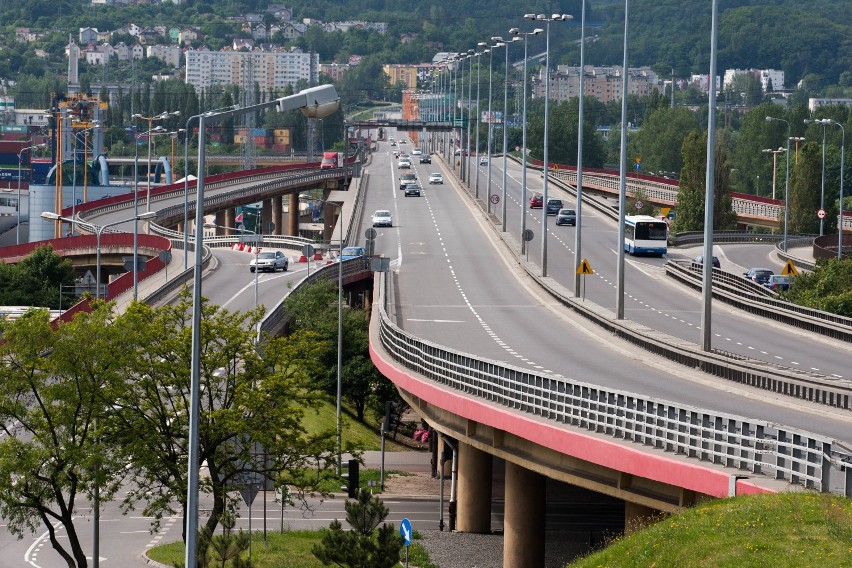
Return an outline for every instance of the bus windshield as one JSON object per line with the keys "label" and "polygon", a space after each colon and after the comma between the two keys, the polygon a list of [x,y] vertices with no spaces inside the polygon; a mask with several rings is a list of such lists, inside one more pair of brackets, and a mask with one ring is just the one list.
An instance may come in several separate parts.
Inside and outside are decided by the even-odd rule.
{"label": "bus windshield", "polygon": [[635,229],[635,240],[660,240],[665,241],[667,238],[666,224],[663,222],[655,223],[647,222],[637,222]]}

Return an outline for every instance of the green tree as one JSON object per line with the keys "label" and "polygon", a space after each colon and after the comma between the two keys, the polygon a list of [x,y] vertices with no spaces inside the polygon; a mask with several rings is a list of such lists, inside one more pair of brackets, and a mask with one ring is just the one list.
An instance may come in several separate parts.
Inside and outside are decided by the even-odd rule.
{"label": "green tree", "polygon": [[847,258],[840,260],[833,258],[827,261],[818,261],[815,270],[810,273],[802,273],[792,278],[790,290],[785,294],[787,298],[798,304],[852,318],[852,258]]}
{"label": "green tree", "polygon": [[0,265],[0,304],[45,307],[57,310],[60,304],[59,287],[72,285],[74,281],[73,268],[69,259],[61,257],[54,252],[51,245],[37,247],[34,252],[15,265]]}
{"label": "green tree", "polygon": [[312,552],[325,565],[334,565],[351,568],[391,568],[399,563],[400,551],[403,545],[402,537],[395,531],[393,524],[384,524],[378,528],[390,512],[378,497],[373,497],[368,489],[360,489],[355,500],[347,500],[345,506],[347,523],[352,527],[352,531],[344,531],[339,520],[334,520],[324,534],[321,543],[313,547]]}
{"label": "green tree", "polygon": [[[78,498],[87,497],[91,502],[96,487],[102,500],[111,500],[123,480],[123,464],[108,441],[103,441],[101,429],[111,408],[113,395],[118,391],[128,373],[125,336],[114,324],[110,305],[97,302],[92,313],[81,313],[72,322],[53,327],[47,310],[32,310],[16,321],[0,323],[3,339],[0,345],[0,424],[5,435],[0,442],[0,513],[6,519],[9,531],[20,538],[40,527],[47,531],[52,546],[70,567],[84,567],[88,564],[75,525],[75,517],[79,520]],[[64,536],[57,535],[57,524],[63,528]]]}
{"label": "green tree", "polygon": [[698,130],[698,123],[693,112],[683,107],[672,109],[668,107],[662,107],[649,115],[643,128],[635,136],[636,149],[641,157],[643,170],[654,171],[679,172],[683,166],[681,150],[684,140],[689,132]]}
{"label": "green tree", "polygon": [[821,145],[813,142],[807,142],[800,150],[795,166],[791,175],[789,202],[790,210],[788,214],[788,232],[795,234],[815,234],[819,232],[819,220],[816,215],[819,205],[822,169]]}
{"label": "green tree", "polygon": [[[255,343],[256,327],[263,309],[243,314],[233,313],[203,301],[199,376],[202,395],[199,406],[198,465],[204,463],[209,474],[199,488],[212,496],[212,505],[204,526],[212,534],[236,497],[231,491],[238,478],[249,471],[291,486],[293,495],[316,490],[325,479],[335,476],[335,431],[306,432],[303,417],[314,411],[323,399],[309,379],[317,373],[318,358],[317,337],[306,332],[266,340],[260,350]],[[132,342],[136,377],[116,399],[117,408],[110,430],[127,455],[135,482],[123,502],[129,507],[138,500],[146,501],[144,512],[159,521],[164,513],[172,514],[176,502],[185,516],[186,501],[191,354],[191,297],[186,290],[175,304],[158,309],[134,303],[118,321]],[[266,460],[255,460],[251,453],[254,443],[264,447]]]}
{"label": "green tree", "polygon": [[[704,229],[707,135],[692,131],[686,138],[682,149],[684,166],[681,171],[678,197],[677,214],[672,227],[672,232],[699,231]],[[730,164],[724,143],[720,141],[716,143],[715,156],[714,183],[714,230],[723,230],[733,228],[736,224],[736,215],[732,209],[732,199],[730,185]]]}

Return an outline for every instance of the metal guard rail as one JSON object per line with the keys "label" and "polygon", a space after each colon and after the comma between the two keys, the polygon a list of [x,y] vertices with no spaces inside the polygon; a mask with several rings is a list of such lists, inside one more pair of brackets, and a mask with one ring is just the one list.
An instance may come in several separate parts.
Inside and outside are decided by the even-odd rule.
{"label": "metal guard rail", "polygon": [[808,432],[783,427],[773,423],[709,411],[531,371],[485,359],[419,339],[393,324],[387,314],[385,303],[386,274],[381,274],[378,306],[381,345],[397,363],[429,380],[460,392],[514,410],[545,418],[555,422],[724,466],[769,476],[818,490],[838,492],[852,496],[852,451],[833,440]]}
{"label": "metal guard rail", "polygon": [[[713,269],[713,296],[740,309],[796,327],[844,341],[852,341],[852,318],[837,315],[786,302],[762,295],[767,289],[761,286],[762,290],[746,289],[743,284],[756,288],[759,286],[734,275]],[[688,262],[676,261],[668,261],[664,267],[666,275],[696,289],[701,289],[701,271]],[[732,286],[727,280],[741,281]]]}

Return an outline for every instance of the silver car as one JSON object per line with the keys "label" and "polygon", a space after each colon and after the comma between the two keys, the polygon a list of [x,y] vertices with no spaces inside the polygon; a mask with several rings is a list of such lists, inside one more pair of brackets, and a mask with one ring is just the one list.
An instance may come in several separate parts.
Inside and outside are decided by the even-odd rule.
{"label": "silver car", "polygon": [[250,272],[254,273],[256,270],[260,272],[265,271],[269,271],[274,272],[278,270],[287,271],[289,260],[281,251],[262,251],[253,258],[250,263]]}

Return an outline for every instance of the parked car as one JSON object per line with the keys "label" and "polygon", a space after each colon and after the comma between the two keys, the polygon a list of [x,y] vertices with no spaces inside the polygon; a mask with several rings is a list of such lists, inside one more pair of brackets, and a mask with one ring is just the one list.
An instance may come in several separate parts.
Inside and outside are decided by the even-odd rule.
{"label": "parked car", "polygon": [[343,248],[340,258],[343,260],[347,260],[356,258],[366,256],[366,249],[361,246],[351,246]]}
{"label": "parked car", "polygon": [[764,285],[768,282],[770,277],[774,275],[774,272],[772,270],[764,268],[750,268],[747,272],[743,273],[746,279],[750,280],[755,283],[760,285]]}
{"label": "parked car", "polygon": [[546,205],[546,215],[556,215],[563,206],[562,200],[557,198],[549,198]]}
{"label": "parked car", "polygon": [[564,208],[559,210],[556,216],[556,225],[572,225],[576,226],[576,211],[573,209],[568,209]]}
{"label": "parked car", "polygon": [[[692,260],[693,264],[704,265],[704,255],[699,255]],[[716,268],[721,268],[720,262],[718,258],[714,255],[712,258],[712,266]]]}
{"label": "parked car", "polygon": [[790,287],[790,277],[786,275],[775,275],[773,274],[764,285],[768,288],[774,291],[787,291]]}
{"label": "parked car", "polygon": [[535,194],[530,197],[529,205],[530,209],[539,208],[543,208],[543,196],[540,194]]}
{"label": "parked car", "polygon": [[406,185],[412,183],[416,183],[417,179],[416,174],[412,172],[402,173],[399,177],[399,188],[404,189]]}
{"label": "parked car", "polygon": [[437,172],[434,172],[430,174],[429,179],[429,184],[443,184],[443,177],[441,173]]}
{"label": "parked car", "polygon": [[250,263],[250,272],[253,273],[257,270],[258,272],[269,271],[274,272],[278,270],[287,271],[289,260],[281,251],[262,251],[253,258]]}
{"label": "parked car", "polygon": [[431,164],[431,156],[428,154],[422,154],[419,159],[420,164]]}
{"label": "parked car", "polygon": [[390,211],[381,209],[383,210],[376,210],[372,217],[372,223],[373,227],[381,226],[392,227],[393,223],[392,215]]}
{"label": "parked car", "polygon": [[413,148],[411,152],[412,155],[422,155],[423,153],[421,149],[419,148]]}
{"label": "parked car", "polygon": [[404,192],[405,197],[412,196],[421,196],[421,190],[420,186],[415,183],[407,184],[404,189],[405,193]]}

